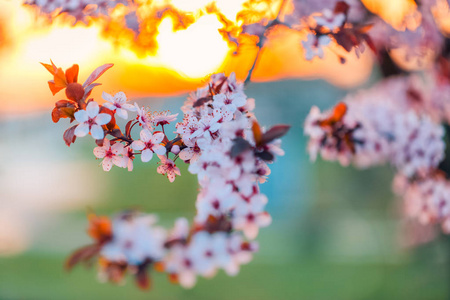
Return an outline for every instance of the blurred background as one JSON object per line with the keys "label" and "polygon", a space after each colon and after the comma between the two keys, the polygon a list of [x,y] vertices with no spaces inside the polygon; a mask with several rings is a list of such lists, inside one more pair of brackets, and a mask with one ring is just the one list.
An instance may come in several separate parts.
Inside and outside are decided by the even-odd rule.
{"label": "blurred background", "polygon": [[[39,63],[52,60],[63,69],[79,62],[81,82],[99,65],[112,61],[116,66],[98,80],[105,84],[94,93],[98,100],[101,91],[112,93],[124,91],[131,99],[154,110],[169,110],[178,114],[188,92],[201,85],[210,72],[235,70],[242,79],[251,64],[252,53],[234,58],[220,43],[201,54],[168,42],[173,56],[145,61],[116,49],[108,42],[98,37],[95,27],[39,26],[35,16],[16,2],[0,0],[0,23],[3,29],[0,52],[0,228],[0,300],[33,299],[287,299],[444,299],[450,296],[450,240],[439,237],[428,243],[410,248],[411,240],[405,240],[405,223],[399,212],[401,203],[391,193],[392,171],[387,167],[357,170],[322,161],[311,163],[306,152],[306,139],[303,135],[303,122],[312,105],[327,109],[351,90],[370,85],[381,77],[380,72],[372,63],[373,59],[367,52],[359,61],[353,56],[344,66],[329,52],[326,60],[311,63],[303,60],[298,36],[281,36],[281,40],[271,40],[255,71],[254,81],[247,86],[246,95],[256,99],[256,114],[261,124],[268,126],[280,123],[292,124],[292,129],[283,140],[284,155],[271,166],[272,174],[261,190],[269,197],[268,211],[273,216],[273,224],[259,233],[260,250],[249,265],[244,266],[237,277],[229,277],[222,273],[210,280],[200,279],[195,289],[187,290],[167,282],[165,275],[153,274],[153,289],[149,292],[139,291],[130,278],[124,287],[98,283],[94,269],[77,268],[69,274],[63,270],[64,261],[70,252],[90,241],[86,234],[86,208],[92,208],[96,213],[110,215],[127,208],[137,208],[157,214],[162,225],[169,227],[177,217],[193,218],[195,212],[194,203],[197,192],[197,180],[180,164],[182,175],[172,184],[156,172],[156,162],[144,164],[136,159],[133,173],[116,167],[106,174],[92,154],[94,144],[91,138],[80,139],[68,149],[61,136],[68,124],[66,119],[55,125],[49,117],[53,104],[61,95],[52,97],[46,83],[51,77]],[[166,63],[179,55],[187,55],[179,61],[190,64]],[[203,34],[197,43],[208,39]]]}

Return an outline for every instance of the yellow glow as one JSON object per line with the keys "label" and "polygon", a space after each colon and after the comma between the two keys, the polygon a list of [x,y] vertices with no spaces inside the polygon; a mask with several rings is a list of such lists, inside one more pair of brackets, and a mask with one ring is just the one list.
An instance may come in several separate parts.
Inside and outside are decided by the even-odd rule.
{"label": "yellow glow", "polygon": [[187,29],[173,32],[171,18],[167,18],[163,20],[159,28],[160,32],[157,38],[158,46],[157,58],[160,63],[189,77],[200,78],[215,71],[223,62],[227,55],[229,48],[227,43],[216,31],[223,26],[214,15],[205,15],[199,19]]}
{"label": "yellow glow", "polygon": [[[72,27],[63,19],[58,19],[50,24],[43,24],[42,18],[37,18],[33,11],[20,5],[18,1],[0,2],[0,17],[7,21],[6,31],[12,41],[1,53],[2,61],[0,68],[0,113],[5,112],[20,113],[48,109],[53,106],[55,101],[64,98],[64,94],[60,93],[52,97],[46,82],[52,78],[39,63],[53,60],[57,66],[65,69],[76,63],[80,65],[79,81],[83,82],[97,66],[107,63],[115,63],[114,69],[104,74],[99,81],[103,86],[94,90],[92,97],[99,99],[102,91],[113,93],[123,90],[133,102],[137,97],[174,95],[191,91],[203,84],[205,76],[215,72],[236,73],[241,80],[245,77],[254,59],[256,52],[251,43],[246,43],[237,56],[233,56],[230,46],[217,31],[222,25],[215,16],[197,11],[191,13],[197,19],[185,30],[173,31],[173,16],[167,15],[158,26],[157,47],[154,55],[139,56],[133,47],[133,34],[127,31],[117,39],[119,48],[112,44],[109,35],[101,35],[101,19],[88,27],[82,24]],[[326,60],[316,60],[312,63],[304,60],[301,50],[299,37],[291,31],[281,29],[275,33],[278,37],[264,48],[263,55],[254,72],[252,81],[271,80],[293,77],[315,77],[324,78],[338,85],[349,86],[363,81],[370,72],[371,63],[370,54],[364,56],[363,60],[349,59],[345,65],[341,65],[334,53],[328,53]],[[235,20],[245,0],[216,0],[216,7],[231,20]],[[193,9],[203,5],[209,1],[188,1],[174,0],[174,4],[183,3],[185,9]],[[110,34],[114,35],[122,30],[122,24],[116,23]],[[271,10],[275,11],[279,5],[279,1],[274,1]],[[169,0],[160,0],[159,4],[169,2]],[[336,76],[337,72],[346,76]]]}
{"label": "yellow glow", "polygon": [[413,0],[362,0],[363,4],[373,13],[379,15],[382,19],[393,27],[398,30],[404,30],[405,27],[411,30],[414,30],[414,27],[417,27],[420,16],[417,12],[417,6]]}
{"label": "yellow glow", "polygon": [[440,27],[442,31],[446,33],[448,35],[450,35],[450,8],[449,3],[445,0],[437,0],[436,5],[436,6],[432,8],[432,12],[435,18],[437,23]]}
{"label": "yellow glow", "polygon": [[100,51],[104,51],[110,47],[99,39],[99,30],[95,27],[78,27],[72,28],[67,26],[65,27],[54,27],[51,31],[39,33],[31,37],[23,42],[22,47],[21,59],[26,63],[34,63],[43,61],[47,62],[51,59],[61,64],[68,65],[74,62],[83,63],[87,63],[92,54]]}

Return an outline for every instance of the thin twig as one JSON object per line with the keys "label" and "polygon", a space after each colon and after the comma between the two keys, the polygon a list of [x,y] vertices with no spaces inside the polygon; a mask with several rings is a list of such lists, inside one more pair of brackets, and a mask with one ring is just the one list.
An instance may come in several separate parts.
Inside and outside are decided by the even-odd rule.
{"label": "thin twig", "polygon": [[261,55],[263,47],[258,45],[258,50],[255,58],[246,78],[244,82],[244,85],[246,85],[251,81],[251,77],[255,68],[256,65]]}
{"label": "thin twig", "polygon": [[284,24],[279,19],[284,8],[288,1],[286,0],[282,0],[277,14],[274,20],[273,20],[266,25],[264,30],[261,35],[258,35],[259,39],[259,41],[257,44],[258,50],[252,65],[244,82],[244,85],[247,85],[251,80],[252,75],[257,63],[260,59],[264,45],[265,39],[265,35],[272,27],[280,24]]}

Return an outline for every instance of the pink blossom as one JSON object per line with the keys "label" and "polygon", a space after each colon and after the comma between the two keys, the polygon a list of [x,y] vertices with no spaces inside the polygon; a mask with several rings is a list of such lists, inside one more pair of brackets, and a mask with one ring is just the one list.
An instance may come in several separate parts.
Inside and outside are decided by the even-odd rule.
{"label": "pink blossom", "polygon": [[315,22],[316,20],[317,25],[325,27],[332,31],[336,28],[341,27],[344,23],[346,16],[342,13],[335,14],[332,10],[331,10],[327,8],[323,10],[322,9],[322,14],[319,16],[314,16]]}
{"label": "pink blossom", "polygon": [[136,120],[137,119],[138,121],[140,126],[149,131],[152,131],[153,129],[153,124],[151,116],[146,108],[142,107],[141,109],[135,102],[135,106],[137,114]]}
{"label": "pink blossom", "polygon": [[124,154],[124,146],[120,143],[116,143],[111,146],[110,141],[105,138],[103,142],[103,146],[94,148],[94,155],[98,158],[103,158],[102,165],[104,171],[110,171],[113,165],[120,167],[127,167],[127,163],[122,155]]}
{"label": "pink blossom", "polygon": [[142,129],[140,133],[140,140],[135,141],[130,145],[133,149],[138,151],[142,151],[141,155],[141,159],[143,162],[147,162],[151,160],[154,152],[158,155],[164,155],[166,152],[166,148],[159,144],[164,140],[164,135],[161,131],[153,134],[146,129]]}
{"label": "pink blossom", "polygon": [[181,176],[180,170],[179,169],[172,160],[162,155],[158,155],[161,161],[159,162],[162,163],[158,166],[157,171],[159,174],[166,175],[170,182],[174,182],[176,175]]}
{"label": "pink blossom", "polygon": [[114,95],[114,97],[109,94],[105,92],[102,93],[102,98],[107,101],[107,102],[102,105],[109,109],[115,111],[116,114],[123,119],[127,119],[128,115],[127,110],[130,111],[136,111],[136,107],[128,103],[126,103],[127,101],[126,95],[122,92],[119,92]]}
{"label": "pink blossom", "polygon": [[302,44],[305,51],[305,59],[307,60],[311,60],[316,56],[322,59],[324,56],[324,50],[321,48],[330,44],[331,40],[328,36],[324,35],[317,37],[313,34],[309,33],[306,41],[302,41]]}
{"label": "pink blossom", "polygon": [[174,121],[175,121],[178,114],[170,114],[170,112],[168,111],[163,111],[159,112],[155,112],[150,116],[152,124],[156,127],[156,126],[163,125],[161,126],[169,124]]}

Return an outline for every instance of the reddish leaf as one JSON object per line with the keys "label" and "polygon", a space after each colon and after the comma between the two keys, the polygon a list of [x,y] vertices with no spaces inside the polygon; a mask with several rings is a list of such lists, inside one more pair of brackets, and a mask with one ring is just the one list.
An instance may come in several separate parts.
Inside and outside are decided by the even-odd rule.
{"label": "reddish leaf", "polygon": [[366,35],[365,40],[370,49],[376,54],[378,53],[377,49],[375,45],[369,35]]}
{"label": "reddish leaf", "polygon": [[68,99],[75,101],[79,101],[80,100],[84,97],[85,93],[85,91],[81,84],[77,83],[69,83],[67,87],[65,92]]}
{"label": "reddish leaf", "polygon": [[107,64],[103,65],[94,70],[85,82],[84,81],[83,87],[87,87],[88,86],[96,80],[106,71],[114,65],[112,64]]}
{"label": "reddish leaf", "polygon": [[54,80],[55,86],[59,88],[63,88],[67,86],[67,83],[64,72],[62,69],[63,68],[58,68],[55,73],[54,76]]}
{"label": "reddish leaf", "polygon": [[95,140],[96,145],[100,147],[102,147],[104,143],[104,139],[98,139],[100,140]]}
{"label": "reddish leaf", "polygon": [[345,1],[340,1],[336,3],[334,10],[334,14],[337,14],[342,13],[346,15],[348,14],[348,11],[350,7]]}
{"label": "reddish leaf", "polygon": [[113,111],[101,105],[99,113],[105,113],[110,115],[111,117],[111,121],[107,124],[106,125],[107,130],[109,130],[111,131],[120,127],[116,126],[116,122],[115,118],[114,113]]}
{"label": "reddish leaf", "polygon": [[238,156],[244,152],[248,150],[252,147],[250,143],[246,140],[240,137],[238,137],[233,140],[233,145],[231,149],[230,154],[231,158],[234,158]]}
{"label": "reddish leaf", "polygon": [[208,102],[213,100],[213,97],[211,96],[205,96],[207,97],[203,97],[196,100],[193,105],[194,108],[199,107],[203,105]]}
{"label": "reddish leaf", "polygon": [[63,136],[64,142],[65,140],[66,145],[70,147],[71,144],[75,142],[76,138],[75,133],[74,135],[75,130],[78,125],[75,125],[71,127],[64,132]]}
{"label": "reddish leaf", "polygon": [[252,130],[254,137],[255,142],[257,146],[260,146],[262,141],[262,132],[260,126],[257,121],[254,121],[252,125]]}
{"label": "reddish leaf", "polygon": [[75,265],[81,262],[86,262],[90,260],[96,256],[100,251],[101,248],[100,245],[94,244],[93,245],[89,245],[81,248],[75,251],[66,261],[65,266],[66,270],[70,271]]}
{"label": "reddish leaf", "polygon": [[41,63],[41,65],[42,65],[53,75],[54,75],[57,69],[55,65],[54,65],[52,61],[52,65]]}
{"label": "reddish leaf", "polygon": [[93,213],[88,214],[89,225],[88,230],[88,234],[99,243],[103,243],[110,240],[112,237],[112,226],[111,222],[109,218],[104,216],[98,216]]}
{"label": "reddish leaf", "polygon": [[86,87],[85,88],[85,93],[84,98],[85,98],[89,97],[94,87],[101,85],[100,83],[94,83],[92,84],[91,84]]}
{"label": "reddish leaf", "polygon": [[76,102],[67,100],[60,100],[55,103],[55,107],[59,108],[64,107],[74,107],[76,106]]}
{"label": "reddish leaf", "polygon": [[343,102],[339,102],[335,107],[333,111],[332,120],[335,122],[339,121],[343,118],[347,111],[347,105]]}
{"label": "reddish leaf", "polygon": [[131,125],[134,120],[129,120],[131,121],[128,121],[125,127],[125,136],[130,137],[131,135]]}
{"label": "reddish leaf", "polygon": [[137,272],[135,277],[136,283],[139,288],[143,290],[147,290],[150,289],[151,285],[151,281],[149,276],[147,272],[147,264],[138,267],[138,272]]}
{"label": "reddish leaf", "polygon": [[65,75],[66,80],[68,84],[75,83],[77,83],[78,74],[79,70],[79,66],[76,64],[73,65],[73,66],[66,70]]}
{"label": "reddish leaf", "polygon": [[48,84],[51,91],[53,95],[54,95],[59,92],[59,91],[63,89],[63,87],[57,87],[54,81],[53,80],[49,80],[51,81],[48,81]]}
{"label": "reddish leaf", "polygon": [[275,125],[262,135],[262,142],[263,144],[267,144],[278,138],[280,138],[286,134],[289,130],[290,129],[290,125]]}
{"label": "reddish leaf", "polygon": [[75,111],[75,108],[71,107],[62,107],[64,108],[59,108],[60,116],[62,118],[70,118],[70,122],[73,122],[75,119],[74,115]]}
{"label": "reddish leaf", "polygon": [[169,281],[170,282],[173,284],[177,284],[179,283],[179,279],[177,274],[173,273],[172,273],[168,275]]}
{"label": "reddish leaf", "polygon": [[347,52],[351,52],[352,49],[355,45],[354,40],[349,32],[345,29],[341,29],[340,31],[334,34],[335,39],[338,44],[344,48]]}
{"label": "reddish leaf", "polygon": [[332,126],[336,123],[342,120],[342,119],[345,115],[347,111],[347,105],[343,102],[339,102],[335,107],[331,116],[324,120],[318,122],[319,125],[322,126]]}
{"label": "reddish leaf", "polygon": [[55,123],[57,123],[60,119],[61,118],[59,110],[56,106],[52,111],[51,115],[52,117],[52,121]]}

